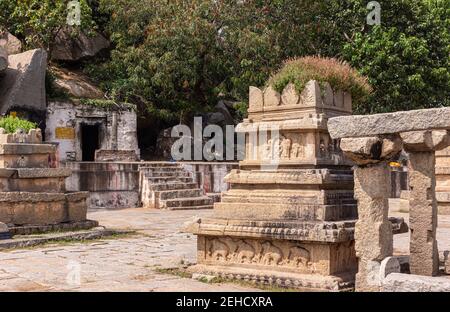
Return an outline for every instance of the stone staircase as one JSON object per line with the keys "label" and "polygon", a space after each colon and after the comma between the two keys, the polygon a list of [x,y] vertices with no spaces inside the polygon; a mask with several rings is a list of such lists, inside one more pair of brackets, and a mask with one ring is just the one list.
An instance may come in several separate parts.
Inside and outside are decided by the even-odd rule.
{"label": "stone staircase", "polygon": [[213,209],[213,200],[204,194],[203,190],[198,187],[197,183],[195,183],[190,173],[182,168],[181,164],[175,163],[153,163],[140,166],[141,192],[140,190],[143,207],[148,208],[176,210],[203,209]]}

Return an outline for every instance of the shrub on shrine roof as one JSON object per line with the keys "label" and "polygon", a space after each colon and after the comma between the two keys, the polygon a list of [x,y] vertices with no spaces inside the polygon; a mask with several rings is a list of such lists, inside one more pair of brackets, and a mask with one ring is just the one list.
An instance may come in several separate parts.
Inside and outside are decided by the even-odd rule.
{"label": "shrub on shrine roof", "polygon": [[309,80],[316,80],[323,87],[325,82],[329,83],[333,90],[341,90],[352,94],[353,102],[358,103],[365,99],[373,91],[368,82],[367,78],[361,75],[347,63],[333,58],[328,58],[313,56],[302,57],[290,59],[285,62],[279,71],[272,75],[267,84],[273,86],[275,90],[281,93],[286,86],[290,83],[294,84],[297,91],[300,95]]}

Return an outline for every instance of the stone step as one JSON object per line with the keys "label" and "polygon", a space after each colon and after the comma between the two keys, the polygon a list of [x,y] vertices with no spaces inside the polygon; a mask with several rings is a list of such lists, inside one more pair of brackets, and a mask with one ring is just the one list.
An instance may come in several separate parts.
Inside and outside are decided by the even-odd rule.
{"label": "stone step", "polygon": [[153,168],[140,168],[140,171],[144,173],[150,173],[150,174],[154,172],[182,172],[186,171],[182,168],[180,167],[155,167]]}
{"label": "stone step", "polygon": [[153,191],[162,191],[175,190],[194,189],[199,186],[194,182],[185,183],[177,182],[170,182],[168,183],[157,183],[149,185],[149,189]]}
{"label": "stone step", "polygon": [[140,168],[161,168],[163,167],[168,168],[166,167],[175,168],[181,168],[181,164],[177,163],[172,163],[169,162],[165,163],[158,163],[144,164],[140,165]]}
{"label": "stone step", "polygon": [[160,207],[164,209],[164,208],[171,209],[183,207],[201,206],[205,206],[212,205],[213,203],[212,199],[206,196],[199,196],[201,197],[196,197],[184,198],[165,200],[160,202]]}
{"label": "stone step", "polygon": [[168,177],[164,176],[165,177],[151,177],[145,178],[151,183],[163,183],[174,182],[189,183],[193,182],[193,179],[190,177],[175,177],[177,176],[172,177]]}
{"label": "stone step", "polygon": [[157,192],[156,192],[155,196],[159,196],[160,200],[167,200],[181,198],[188,198],[199,197],[203,196],[203,192],[202,190],[197,188],[198,189],[190,189],[172,190]]}
{"label": "stone step", "polygon": [[158,172],[144,173],[144,177],[148,178],[155,177],[190,177],[190,173],[185,171],[173,171],[175,172],[169,171],[165,171],[161,172]]}
{"label": "stone step", "polygon": [[166,208],[164,209],[171,210],[196,210],[209,209],[213,209],[213,205],[205,205],[201,206],[186,206],[178,207]]}

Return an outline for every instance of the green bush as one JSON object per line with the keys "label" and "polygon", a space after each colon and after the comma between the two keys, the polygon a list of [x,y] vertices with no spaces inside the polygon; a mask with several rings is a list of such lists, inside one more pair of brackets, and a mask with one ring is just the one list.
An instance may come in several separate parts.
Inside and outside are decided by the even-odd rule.
{"label": "green bush", "polygon": [[4,117],[0,118],[0,128],[1,128],[5,129],[6,133],[14,133],[19,129],[23,129],[26,133],[27,131],[28,134],[29,130],[37,128],[37,124],[33,122],[16,117],[10,116],[6,116],[8,117]]}
{"label": "green bush", "polygon": [[366,77],[362,76],[345,62],[342,62],[332,58],[312,57],[301,57],[286,61],[281,69],[270,78],[267,84],[273,86],[275,90],[281,93],[286,86],[290,83],[294,84],[297,91],[300,95],[309,80],[316,80],[322,87],[326,81],[330,84],[333,90],[340,90],[351,93],[354,102],[358,103],[364,100],[373,91],[368,83]]}

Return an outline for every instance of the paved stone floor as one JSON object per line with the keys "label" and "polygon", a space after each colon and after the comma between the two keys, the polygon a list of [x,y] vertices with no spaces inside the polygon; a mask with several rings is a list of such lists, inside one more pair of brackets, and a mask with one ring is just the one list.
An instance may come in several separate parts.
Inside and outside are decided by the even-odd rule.
{"label": "paved stone floor", "polygon": [[[234,284],[210,284],[159,272],[157,267],[174,267],[183,263],[195,263],[195,236],[179,232],[183,224],[194,216],[209,216],[213,211],[161,211],[142,209],[125,209],[127,210],[91,211],[88,218],[97,220],[103,225],[111,228],[136,230],[138,234],[134,236],[119,237],[81,243],[61,243],[32,248],[0,252],[0,291],[201,291],[236,291],[257,290]],[[450,250],[450,216],[441,216],[438,235],[440,248]],[[395,244],[396,252],[401,253],[407,250],[408,234],[396,235]],[[396,215],[407,216],[397,213]]]}
{"label": "paved stone floor", "polygon": [[183,263],[195,262],[195,236],[179,232],[181,225],[194,216],[208,216],[212,211],[160,211],[141,209],[127,209],[123,210],[90,212],[88,217],[99,221],[103,226],[121,229],[132,229],[138,231],[138,235],[130,237],[120,237],[81,243],[62,243],[27,249],[0,252],[0,291],[201,291],[244,291],[253,289],[233,284],[207,284],[194,280],[157,272],[159,266],[164,268],[176,266]]}

